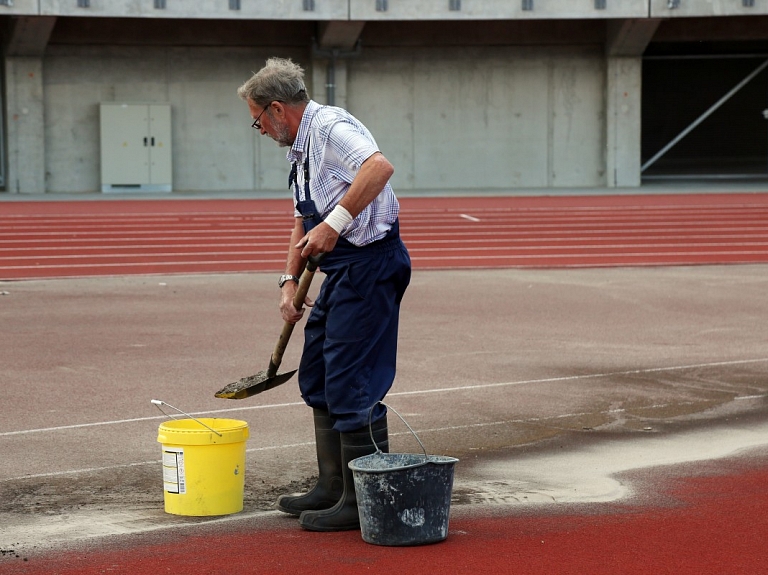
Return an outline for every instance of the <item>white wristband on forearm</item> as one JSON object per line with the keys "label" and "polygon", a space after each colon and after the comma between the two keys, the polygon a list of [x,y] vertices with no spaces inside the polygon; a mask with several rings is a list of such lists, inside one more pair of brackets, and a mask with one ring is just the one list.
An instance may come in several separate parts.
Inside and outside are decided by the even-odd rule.
{"label": "white wristband on forearm", "polygon": [[354,219],[350,213],[342,205],[336,205],[324,221],[338,233],[340,234],[344,228],[350,224]]}

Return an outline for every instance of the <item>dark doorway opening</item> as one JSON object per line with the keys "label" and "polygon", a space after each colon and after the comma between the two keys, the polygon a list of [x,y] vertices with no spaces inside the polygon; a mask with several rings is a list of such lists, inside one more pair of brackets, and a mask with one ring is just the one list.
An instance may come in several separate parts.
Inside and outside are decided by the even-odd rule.
{"label": "dark doorway opening", "polygon": [[[768,179],[768,65],[755,74],[759,67],[768,61],[768,55],[711,56],[666,56],[645,58],[643,65],[642,123],[642,175],[644,180],[670,178],[707,178]],[[691,130],[665,152],[664,148],[690,129]],[[711,111],[719,101],[721,106]],[[738,90],[728,95],[742,83]]]}

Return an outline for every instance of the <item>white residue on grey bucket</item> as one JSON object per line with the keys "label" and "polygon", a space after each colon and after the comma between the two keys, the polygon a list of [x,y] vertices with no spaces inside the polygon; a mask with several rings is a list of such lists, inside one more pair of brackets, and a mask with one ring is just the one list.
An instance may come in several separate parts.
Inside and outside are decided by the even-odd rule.
{"label": "white residue on grey bucket", "polygon": [[389,500],[390,504],[394,505],[396,494],[400,491],[392,485],[391,485],[386,475],[380,475],[375,477],[375,481],[377,482],[377,487],[378,491],[381,495]]}
{"label": "white residue on grey bucket", "polygon": [[403,523],[412,527],[419,527],[425,524],[425,510],[422,508],[414,508],[410,509],[405,509],[397,515]]}

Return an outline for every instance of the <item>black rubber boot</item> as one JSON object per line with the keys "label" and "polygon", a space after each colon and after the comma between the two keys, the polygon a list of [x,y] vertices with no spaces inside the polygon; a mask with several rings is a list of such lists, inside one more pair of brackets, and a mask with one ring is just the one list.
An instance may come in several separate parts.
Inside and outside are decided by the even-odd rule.
{"label": "black rubber boot", "polygon": [[[352,471],[347,464],[354,459],[375,453],[376,448],[371,441],[371,434],[368,425],[350,433],[341,433],[342,468],[344,481],[343,494],[339,501],[329,509],[318,511],[306,511],[301,514],[299,522],[303,528],[313,531],[340,531],[358,529],[360,524]],[[389,452],[387,420],[386,416],[372,425],[373,436],[377,446],[383,452]]]}
{"label": "black rubber boot", "polygon": [[305,494],[281,495],[277,501],[277,509],[295,516],[300,516],[303,511],[330,509],[342,498],[344,483],[342,468],[340,434],[333,429],[333,422],[327,411],[314,409],[314,421],[317,457],[319,475],[315,486]]}

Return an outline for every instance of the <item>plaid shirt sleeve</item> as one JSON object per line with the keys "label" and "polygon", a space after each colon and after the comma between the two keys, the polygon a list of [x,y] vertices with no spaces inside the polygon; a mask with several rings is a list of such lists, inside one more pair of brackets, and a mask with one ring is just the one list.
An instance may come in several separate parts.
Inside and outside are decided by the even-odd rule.
{"label": "plaid shirt sleeve", "polygon": [[[310,184],[311,196],[324,219],[346,193],[364,162],[379,150],[374,138],[365,126],[344,110],[337,108],[321,107],[315,115],[310,132]],[[377,198],[363,210],[347,228],[342,231],[342,236],[355,245],[362,246],[384,237],[398,216],[399,204],[391,187],[388,182]]]}

